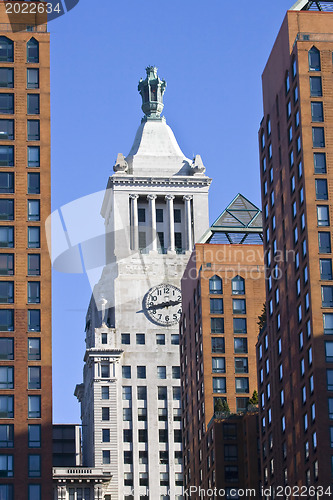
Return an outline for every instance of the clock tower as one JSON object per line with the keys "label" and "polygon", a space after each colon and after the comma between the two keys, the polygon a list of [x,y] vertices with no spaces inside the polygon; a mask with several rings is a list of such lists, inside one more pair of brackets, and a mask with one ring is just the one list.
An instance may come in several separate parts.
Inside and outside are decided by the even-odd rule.
{"label": "clock tower", "polygon": [[102,468],[113,475],[104,499],[126,500],[144,498],[165,499],[182,499],[182,446],[180,392],[179,335],[178,324],[181,312],[180,280],[195,243],[209,227],[208,214],[208,191],[211,180],[205,174],[205,169],[199,154],[192,160],[184,156],[171,129],[162,115],[166,82],[157,75],[157,68],[151,66],[146,69],[147,77],[139,82],[138,90],[142,98],[143,117],[129,154],[125,157],[119,153],[114,166],[114,173],[109,179],[101,213],[105,220],[107,262],[100,280],[96,286],[87,313],[84,382],[76,387],[76,395],[81,403],[84,465]]}

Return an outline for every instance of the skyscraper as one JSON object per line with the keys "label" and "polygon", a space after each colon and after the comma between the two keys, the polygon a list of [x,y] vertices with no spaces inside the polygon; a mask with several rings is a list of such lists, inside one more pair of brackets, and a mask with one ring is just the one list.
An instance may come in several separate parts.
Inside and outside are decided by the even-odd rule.
{"label": "skyscraper", "polygon": [[76,387],[76,394],[81,403],[81,412],[83,428],[83,461],[86,466],[101,467],[113,475],[105,497],[126,500],[143,498],[178,499],[182,494],[182,442],[180,396],[179,341],[178,323],[181,311],[180,280],[193,246],[208,226],[208,191],[210,183],[199,155],[192,160],[187,159],[180,149],[172,131],[161,115],[166,82],[158,77],[156,68],[148,66],[146,79],[138,82],[144,116],[129,154],[126,158],[120,153],[114,167],[115,174],[109,178],[101,214],[105,218],[107,264],[96,287],[87,313],[84,382]]}
{"label": "skyscraper", "polygon": [[332,128],[333,124],[332,99],[333,2],[299,0],[286,15],[262,76],[264,113],[259,132],[264,230],[265,257],[268,270],[266,285],[267,309],[267,324],[258,341],[259,399],[260,405],[263,476],[264,484],[274,486],[289,485],[326,487],[332,485],[333,457],[333,344],[331,336],[333,332],[332,235]]}
{"label": "skyscraper", "polygon": [[[242,420],[241,415],[247,412],[249,399],[257,388],[256,356],[257,322],[265,301],[261,211],[242,195],[238,194],[227,207],[196,245],[182,278],[182,300],[183,308],[180,326],[181,371],[184,473],[184,485],[186,489],[200,487],[207,489],[224,487],[228,498],[239,498],[233,491],[250,486],[258,490],[257,434],[251,435],[250,440],[242,432],[243,427],[256,428],[256,415]],[[248,459],[255,467],[245,472],[244,446],[251,441],[255,446],[249,447],[252,454]],[[230,413],[240,415],[222,423],[214,422],[214,418],[225,418]],[[199,498],[199,493],[192,490],[193,498]],[[223,407],[223,400],[228,406]]]}
{"label": "skyscraper", "polygon": [[52,497],[52,433],[51,338],[51,268],[44,227],[45,220],[50,213],[50,128],[49,37],[46,24],[46,14],[17,13],[13,16],[13,2],[0,2],[0,280],[0,498],[10,500],[15,498],[40,500]]}

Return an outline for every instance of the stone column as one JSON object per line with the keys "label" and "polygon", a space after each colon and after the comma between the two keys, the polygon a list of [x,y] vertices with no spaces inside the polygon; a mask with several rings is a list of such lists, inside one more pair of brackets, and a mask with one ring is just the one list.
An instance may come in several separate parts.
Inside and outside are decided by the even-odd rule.
{"label": "stone column", "polygon": [[169,250],[173,252],[175,251],[175,247],[174,228],[174,208],[173,201],[175,197],[174,195],[166,195],[165,198],[167,202],[168,208],[169,231]]}
{"label": "stone column", "polygon": [[140,196],[136,194],[132,194],[130,195],[131,203],[131,225],[132,245],[132,249],[136,251],[138,250],[139,243],[138,238],[138,205],[137,201],[139,197]]}
{"label": "stone column", "polygon": [[192,234],[192,223],[191,204],[192,196],[190,195],[184,195],[183,198],[185,205],[185,219],[186,241],[186,250],[192,251],[193,247]]}
{"label": "stone column", "polygon": [[157,197],[157,196],[153,194],[148,194],[147,198],[149,202],[149,210],[150,214],[151,230],[150,234],[151,238],[150,245],[151,250],[156,252],[157,250],[157,243],[156,222],[156,205],[155,201]]}

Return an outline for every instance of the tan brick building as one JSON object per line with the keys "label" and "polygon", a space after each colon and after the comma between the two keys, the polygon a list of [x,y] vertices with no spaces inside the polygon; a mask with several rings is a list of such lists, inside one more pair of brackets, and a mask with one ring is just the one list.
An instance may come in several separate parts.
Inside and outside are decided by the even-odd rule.
{"label": "tan brick building", "polygon": [[271,277],[266,283],[267,309],[267,328],[260,337],[258,345],[258,363],[263,475],[265,485],[275,487],[288,485],[324,487],[332,486],[333,456],[333,344],[332,340],[333,326],[332,245],[331,237],[333,182],[333,90],[332,67],[333,33],[333,2],[316,2],[299,0],[286,15],[262,76],[263,88],[264,115],[259,132],[266,263]]}
{"label": "tan brick building", "polygon": [[[184,477],[184,488],[206,484],[210,489],[216,486],[217,476],[226,489],[243,487],[245,475],[242,459],[223,462],[223,469],[216,470],[216,463],[208,457],[209,449],[207,429],[219,399],[227,402],[232,413],[243,413],[247,411],[249,398],[257,388],[256,369],[256,346],[258,331],[258,317],[262,310],[264,301],[264,278],[261,211],[241,195],[237,196],[227,208],[195,247],[182,280],[182,298],[183,310],[180,327],[181,373],[182,399]],[[214,446],[223,446],[223,442],[214,442]],[[257,447],[253,451],[257,464]],[[256,478],[258,485],[258,470]]]}
{"label": "tan brick building", "polygon": [[0,498],[7,500],[28,500],[52,499],[52,494],[51,331],[51,267],[48,253],[44,224],[50,212],[50,82],[49,37],[46,24],[46,15],[29,13],[6,14],[6,10],[14,12],[14,2],[0,2],[0,9]]}

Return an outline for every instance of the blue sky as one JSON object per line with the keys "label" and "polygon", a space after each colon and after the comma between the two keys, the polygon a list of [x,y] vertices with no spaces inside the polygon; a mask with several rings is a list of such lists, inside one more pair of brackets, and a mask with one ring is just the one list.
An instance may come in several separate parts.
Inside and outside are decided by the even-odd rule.
{"label": "blue sky", "polygon": [[[104,189],[118,153],[128,154],[142,116],[141,99],[137,91],[138,80],[145,75],[146,65],[156,65],[160,76],[167,80],[164,114],[186,156],[200,154],[206,167],[206,172],[213,180],[210,191],[210,218],[212,222],[239,191],[260,207],[257,133],[262,116],[261,74],[287,9],[292,6],[293,0],[270,2],[260,0],[229,2],[222,0],[171,0],[167,2],[144,1],[81,0],[71,12],[49,23],[51,38],[52,170],[52,210],[83,196]],[[55,422],[79,422],[79,405],[73,395],[75,384],[82,382],[85,316],[91,293],[87,277],[83,274],[66,274],[53,271],[53,401]]]}

